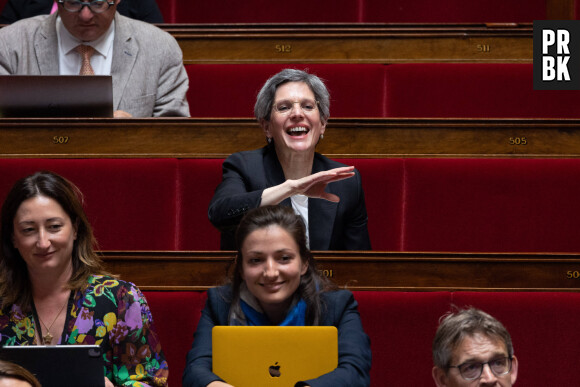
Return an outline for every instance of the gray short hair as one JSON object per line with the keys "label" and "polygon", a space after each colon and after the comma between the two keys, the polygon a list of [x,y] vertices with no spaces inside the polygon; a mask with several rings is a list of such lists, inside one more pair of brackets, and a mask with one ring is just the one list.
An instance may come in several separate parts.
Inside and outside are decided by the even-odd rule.
{"label": "gray short hair", "polygon": [[514,353],[511,337],[506,328],[496,319],[490,315],[478,309],[472,307],[460,311],[448,313],[442,317],[433,342],[432,351],[434,365],[438,368],[448,370],[451,365],[452,352],[462,341],[465,337],[480,333],[486,336],[499,339],[505,344],[509,357],[512,357]]}
{"label": "gray short hair", "polygon": [[312,91],[318,103],[321,119],[324,123],[328,120],[330,103],[329,93],[323,81],[317,76],[301,70],[293,69],[284,69],[267,80],[258,94],[254,108],[254,114],[258,121],[265,120],[269,122],[275,94],[279,86],[288,82],[303,82],[307,84]]}

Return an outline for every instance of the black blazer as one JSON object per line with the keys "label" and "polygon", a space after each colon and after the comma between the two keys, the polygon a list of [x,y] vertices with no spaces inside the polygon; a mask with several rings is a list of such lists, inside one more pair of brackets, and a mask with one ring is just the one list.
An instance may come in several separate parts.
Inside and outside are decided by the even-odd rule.
{"label": "black blazer", "polygon": [[[221,232],[221,250],[235,250],[234,232],[243,215],[250,209],[260,206],[263,189],[281,184],[286,180],[273,145],[256,150],[234,153],[224,161],[222,181],[216,190],[210,203],[208,213],[209,219]],[[360,174],[356,169],[354,177],[331,183],[326,188],[327,192],[337,195],[340,199],[339,204],[322,199],[308,199],[308,217],[310,245],[310,250],[370,250],[371,246],[367,226],[368,220]],[[314,159],[312,173],[346,166],[316,153]],[[291,200],[288,198],[280,204],[291,207]]]}
{"label": "black blazer", "polygon": [[[0,24],[10,24],[24,18],[50,13],[54,0],[8,0],[0,15]],[[123,15],[135,19],[153,23],[163,23],[163,18],[155,0],[122,0],[117,7],[117,11]]]}

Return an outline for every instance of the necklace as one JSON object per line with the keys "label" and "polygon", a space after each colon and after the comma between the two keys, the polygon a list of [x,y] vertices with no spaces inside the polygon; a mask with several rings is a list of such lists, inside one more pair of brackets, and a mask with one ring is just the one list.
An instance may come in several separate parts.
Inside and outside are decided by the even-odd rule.
{"label": "necklace", "polygon": [[44,323],[40,317],[38,313],[38,317],[40,321],[44,326],[46,330],[46,334],[42,336],[42,340],[45,346],[46,345],[50,345],[52,342],[53,336],[50,332],[50,330],[62,312],[64,308],[68,303],[68,298],[67,300],[63,305],[52,322],[49,327]]}

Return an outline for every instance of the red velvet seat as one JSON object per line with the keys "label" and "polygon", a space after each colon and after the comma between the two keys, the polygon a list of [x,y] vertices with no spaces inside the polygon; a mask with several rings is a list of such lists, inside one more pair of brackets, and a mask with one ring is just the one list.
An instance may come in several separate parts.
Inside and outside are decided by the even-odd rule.
{"label": "red velvet seat", "polygon": [[[353,293],[359,304],[359,310],[364,328],[371,340],[371,347],[373,354],[373,366],[371,370],[371,383],[380,385],[387,380],[390,385],[429,385],[431,357],[430,347],[439,317],[449,309],[451,292],[438,292],[418,293],[357,291]],[[185,363],[185,358],[193,342],[193,336],[206,299],[206,292],[162,292],[149,291],[145,292],[169,367],[169,379],[170,385],[180,386]],[[417,364],[423,365],[421,370],[416,369]]]}
{"label": "red velvet seat", "polygon": [[[404,164],[402,159],[385,159],[336,159],[347,165],[354,165],[360,172],[365,194],[365,200],[368,216],[368,226],[372,249],[380,251],[400,251],[402,246],[403,230],[403,184]],[[332,135],[330,129],[327,135]]]}
{"label": "red velvet seat", "polygon": [[[431,346],[440,318],[455,307],[461,308],[471,306],[484,310],[502,322],[510,333],[519,362],[518,385],[531,386],[576,386],[576,375],[571,371],[580,357],[580,337],[576,334],[580,319],[580,293],[546,292],[413,292],[354,291],[354,295],[359,304],[359,311],[364,329],[370,337],[373,360],[371,371],[371,385],[415,386],[428,386],[433,384],[431,376],[432,361]],[[171,386],[180,386],[185,363],[185,357],[193,341],[193,337],[206,297],[206,292],[160,292],[145,292],[169,366],[169,380]]]}
{"label": "red velvet seat", "polygon": [[163,16],[163,19],[165,23],[176,23],[175,10],[175,3],[183,0],[158,0],[156,2]]}
{"label": "red velvet seat", "polygon": [[186,65],[190,83],[188,98],[192,117],[253,117],[253,109],[257,94],[268,78],[285,68],[294,68],[308,71],[322,78],[330,92],[331,98],[330,113],[331,117],[380,117],[384,115],[384,96],[383,92],[384,66],[379,64],[304,64],[300,65],[278,64],[214,64],[210,65]]}
{"label": "red velvet seat", "polygon": [[2,159],[0,165],[0,200],[3,201],[8,191],[17,180],[40,170],[50,170],[62,175],[77,185],[84,194],[85,202],[85,210],[93,227],[95,235],[102,250],[176,250],[176,244],[176,193],[177,161],[172,159]]}
{"label": "red velvet seat", "polygon": [[[386,159],[336,159],[348,165],[354,165],[361,173],[369,218],[369,229],[373,250],[390,251],[397,251],[401,250],[402,234],[402,207],[403,161],[399,159]],[[177,227],[180,231],[178,245],[178,250],[219,250],[219,232],[210,223],[207,216],[207,209],[215,188],[221,180],[221,166],[224,159],[184,159],[179,161],[178,200],[179,216],[179,222]]]}
{"label": "red velvet seat", "polygon": [[453,303],[458,306],[473,306],[489,313],[502,322],[509,331],[512,338],[515,353],[519,361],[519,371],[516,385],[527,386],[573,386],[578,384],[577,375],[571,371],[580,355],[580,337],[577,332],[580,321],[580,293],[528,293],[512,292],[508,293],[464,292],[455,292],[453,296]]}
{"label": "red velvet seat", "polygon": [[385,71],[386,117],[427,117],[506,118],[580,118],[580,91],[539,91],[533,90],[532,64],[505,64],[489,63],[485,64],[461,63],[388,64]]}
{"label": "red velvet seat", "polygon": [[178,250],[220,250],[220,233],[208,220],[208,207],[215,189],[221,181],[223,159],[180,159],[179,164],[178,187],[178,226],[179,232]]}
{"label": "red velvet seat", "polygon": [[169,376],[168,380],[170,386],[181,386],[182,377],[186,362],[186,356],[193,342],[193,335],[197,327],[206,299],[206,292],[164,292],[146,291],[144,294],[150,307],[154,322],[169,368]]}
{"label": "red velvet seat", "polygon": [[393,23],[497,23],[529,22],[547,19],[547,0],[532,0],[528,1],[516,0],[497,0],[477,1],[445,0],[436,2],[421,0],[408,0],[404,1],[386,0],[362,0],[362,22]]}
{"label": "red velvet seat", "polygon": [[[391,251],[521,252],[580,252],[577,234],[580,224],[580,205],[577,200],[580,193],[580,162],[576,159],[418,159],[385,158],[381,159],[343,159],[338,161],[357,167],[361,174],[369,219],[369,232],[374,250]],[[85,195],[86,210],[102,250],[218,250],[220,233],[208,222],[207,207],[221,178],[221,159],[3,159],[0,165],[0,199],[4,199],[7,192],[16,180],[41,169],[52,170],[65,176],[78,185]]]}
{"label": "red velvet seat", "polygon": [[359,311],[365,331],[370,337],[373,360],[371,370],[371,385],[408,386],[429,386],[433,384],[431,373],[432,358],[430,349],[440,316],[449,310],[449,304],[451,300],[451,292],[434,292],[422,293],[355,291],[354,295],[359,304]]}
{"label": "red velvet seat", "polygon": [[405,163],[405,182],[404,251],[517,252],[579,252],[578,231],[580,227],[580,178],[580,164],[577,159],[407,159]]}
{"label": "red velvet seat", "polygon": [[343,23],[368,22],[381,23],[502,23],[525,22],[530,23],[535,20],[547,20],[547,0],[533,0],[526,2],[519,0],[495,0],[484,2],[464,2],[457,0],[446,0],[434,6],[433,3],[422,0],[409,0],[404,2],[389,0],[341,0],[337,2],[325,1],[311,2],[300,0],[291,7],[281,7],[277,4],[263,0],[255,0],[250,3],[234,3],[221,0],[208,3],[183,0],[160,0],[158,4],[167,23]]}
{"label": "red velvet seat", "polygon": [[179,23],[307,23],[342,22],[347,23],[360,21],[359,17],[361,0],[329,0],[319,1],[297,0],[290,4],[282,4],[266,0],[254,0],[250,2],[234,2],[226,0],[215,0],[211,2],[180,0],[174,0],[175,13],[172,22]]}

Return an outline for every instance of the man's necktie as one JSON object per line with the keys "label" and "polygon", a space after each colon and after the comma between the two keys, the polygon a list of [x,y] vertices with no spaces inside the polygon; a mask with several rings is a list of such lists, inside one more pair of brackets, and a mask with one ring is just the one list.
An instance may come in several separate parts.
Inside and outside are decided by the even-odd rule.
{"label": "man's necktie", "polygon": [[91,46],[81,44],[76,47],[76,51],[80,54],[82,62],[80,71],[78,75],[94,75],[94,71],[91,65],[90,61],[91,57],[96,50]]}

